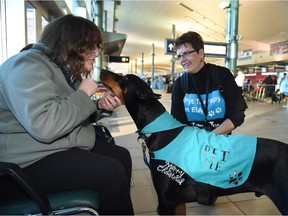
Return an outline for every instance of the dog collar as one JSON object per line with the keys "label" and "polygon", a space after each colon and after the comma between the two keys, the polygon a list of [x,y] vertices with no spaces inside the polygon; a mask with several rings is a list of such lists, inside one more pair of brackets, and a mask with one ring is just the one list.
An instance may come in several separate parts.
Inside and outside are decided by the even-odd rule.
{"label": "dog collar", "polygon": [[153,121],[144,127],[140,132],[140,133],[145,134],[149,134],[164,131],[173,129],[185,126],[185,125],[176,120],[175,118],[166,111],[163,114],[158,117]]}

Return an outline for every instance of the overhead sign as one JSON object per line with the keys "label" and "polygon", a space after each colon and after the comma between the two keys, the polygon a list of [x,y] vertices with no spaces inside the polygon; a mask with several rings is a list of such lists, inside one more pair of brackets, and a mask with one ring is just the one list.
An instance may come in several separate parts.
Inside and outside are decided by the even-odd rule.
{"label": "overhead sign", "polygon": [[176,40],[167,38],[165,39],[164,54],[173,55],[177,54],[176,53],[174,50],[174,41]]}
{"label": "overhead sign", "polygon": [[252,55],[253,55],[252,49],[249,50],[243,51],[242,51],[238,53],[238,59],[239,61],[243,60],[247,60],[252,59]]}
{"label": "overhead sign", "polygon": [[[225,43],[208,42],[204,42],[204,47],[205,55],[209,57],[227,57],[227,44]],[[175,55],[176,53],[174,50],[174,44],[175,40],[173,39],[166,38],[165,40],[165,44],[164,49],[166,55]]]}
{"label": "overhead sign", "polygon": [[279,43],[273,44],[271,44],[270,47],[270,54],[271,56],[284,54],[287,53],[288,53],[288,41],[284,41]]}
{"label": "overhead sign", "polygon": [[204,42],[204,47],[205,55],[209,57],[227,57],[227,44],[225,43],[208,42]]}
{"label": "overhead sign", "polygon": [[120,63],[129,63],[130,59],[130,57],[126,56],[109,56],[109,62]]}

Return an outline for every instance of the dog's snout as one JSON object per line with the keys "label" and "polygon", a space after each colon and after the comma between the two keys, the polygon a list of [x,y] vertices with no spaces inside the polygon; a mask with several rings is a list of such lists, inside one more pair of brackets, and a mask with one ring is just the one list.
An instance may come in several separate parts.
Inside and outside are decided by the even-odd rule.
{"label": "dog's snout", "polygon": [[105,69],[101,69],[100,78],[103,82],[104,81],[110,80],[117,81],[121,78],[124,77],[118,74]]}
{"label": "dog's snout", "polygon": [[108,70],[103,69],[101,70],[100,79],[101,79],[103,84],[115,95],[121,100],[122,104],[125,104],[122,93],[123,92],[121,88],[119,83],[121,82],[121,78],[125,77],[118,74],[117,74]]}

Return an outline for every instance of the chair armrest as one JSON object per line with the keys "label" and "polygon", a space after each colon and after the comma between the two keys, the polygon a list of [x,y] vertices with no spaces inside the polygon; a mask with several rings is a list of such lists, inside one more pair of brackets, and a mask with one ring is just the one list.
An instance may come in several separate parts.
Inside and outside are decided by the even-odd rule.
{"label": "chair armrest", "polygon": [[9,175],[26,191],[33,201],[37,204],[43,215],[48,215],[52,214],[52,210],[48,199],[44,194],[33,185],[31,181],[22,169],[17,165],[13,163],[4,162],[0,162],[0,173],[3,174]]}

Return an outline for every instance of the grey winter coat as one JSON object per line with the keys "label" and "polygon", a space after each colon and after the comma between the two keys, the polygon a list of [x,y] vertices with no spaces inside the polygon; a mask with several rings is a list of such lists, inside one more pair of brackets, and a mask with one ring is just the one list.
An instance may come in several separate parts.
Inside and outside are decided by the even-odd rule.
{"label": "grey winter coat", "polygon": [[16,163],[22,167],[25,167],[51,154],[74,147],[90,150],[94,146],[95,140],[95,133],[93,127],[88,121],[89,116],[97,110],[96,102],[93,102],[87,94],[80,90],[74,90],[68,85],[62,72],[59,67],[55,64],[44,54],[37,50],[30,49],[22,52],[10,58],[0,66],[0,161],[12,162]]}

